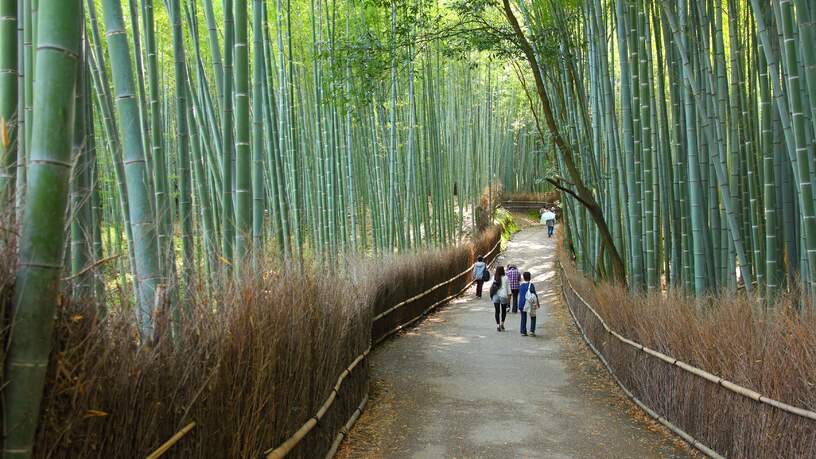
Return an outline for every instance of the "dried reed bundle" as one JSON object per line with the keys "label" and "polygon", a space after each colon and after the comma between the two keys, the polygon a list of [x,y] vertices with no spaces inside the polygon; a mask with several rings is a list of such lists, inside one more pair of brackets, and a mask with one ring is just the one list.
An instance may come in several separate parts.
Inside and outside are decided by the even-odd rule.
{"label": "dried reed bundle", "polygon": [[[561,260],[571,284],[605,320],[609,327],[627,338],[771,398],[808,410],[816,410],[816,319],[812,313],[801,314],[795,311],[791,295],[780,297],[776,304],[767,310],[758,307],[740,295],[717,295],[698,300],[675,293],[633,294],[618,286],[607,284],[594,284],[582,276],[562,254]],[[816,427],[814,421],[793,415],[735,394],[658,359],[647,358],[635,349],[609,337],[599,321],[580,301],[571,301],[570,305],[590,341],[604,356],[621,382],[638,398],[655,411],[709,447],[728,457],[810,457],[816,452]]]}

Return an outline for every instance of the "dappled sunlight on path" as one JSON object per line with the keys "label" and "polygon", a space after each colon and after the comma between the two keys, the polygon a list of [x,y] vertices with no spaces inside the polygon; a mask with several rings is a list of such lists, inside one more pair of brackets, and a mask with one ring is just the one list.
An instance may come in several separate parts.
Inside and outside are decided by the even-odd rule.
{"label": "dappled sunlight on path", "polygon": [[372,359],[373,386],[371,403],[340,452],[341,457],[688,457],[688,449],[675,447],[675,440],[647,421],[634,420],[640,418],[594,358],[584,347],[563,308],[555,269],[557,258],[555,239],[548,239],[544,227],[534,226],[516,235],[497,263],[515,263],[520,272],[529,271],[538,290],[542,306],[538,316],[538,337],[521,337],[519,331],[519,315],[508,313],[505,332],[496,332],[493,306],[486,297],[490,283],[485,284],[485,299],[476,299],[474,288],[421,323],[380,347]]}

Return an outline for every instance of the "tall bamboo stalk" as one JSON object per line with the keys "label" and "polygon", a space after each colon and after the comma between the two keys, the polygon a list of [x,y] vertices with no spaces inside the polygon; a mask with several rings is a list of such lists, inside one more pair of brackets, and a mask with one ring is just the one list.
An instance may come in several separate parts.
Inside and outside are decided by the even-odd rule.
{"label": "tall bamboo stalk", "polygon": [[14,324],[5,363],[5,380],[3,414],[4,423],[3,456],[7,458],[29,458],[32,454],[40,407],[51,345],[66,235],[64,229],[69,200],[69,186],[75,110],[75,94],[81,46],[82,4],[81,0],[41,0],[40,23],[38,42],[49,44],[37,49],[39,76],[34,86],[34,132],[38,133],[31,144],[27,193],[21,226],[19,262],[14,295]]}
{"label": "tall bamboo stalk", "polygon": [[135,273],[139,302],[138,316],[142,337],[146,339],[152,337],[156,287],[162,281],[159,266],[158,238],[156,232],[156,221],[151,203],[150,186],[150,175],[146,165],[144,148],[138,119],[139,109],[137,105],[130,53],[123,21],[121,5],[117,0],[106,0],[103,4],[107,40],[110,54],[117,111],[121,121],[120,128],[122,132],[126,181],[126,185],[130,199],[128,207],[131,229],[133,237],[132,241],[135,258]]}

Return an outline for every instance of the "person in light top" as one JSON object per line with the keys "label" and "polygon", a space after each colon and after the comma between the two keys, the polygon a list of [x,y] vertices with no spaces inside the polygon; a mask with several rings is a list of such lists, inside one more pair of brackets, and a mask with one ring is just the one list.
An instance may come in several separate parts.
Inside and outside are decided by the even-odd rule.
{"label": "person in light top", "polygon": [[490,274],[486,264],[483,256],[479,256],[476,262],[473,267],[472,278],[476,285],[476,297],[481,299],[482,295],[483,285],[485,281],[490,279]]}
{"label": "person in light top", "polygon": [[556,214],[549,209],[541,214],[541,223],[547,225],[547,230],[548,238],[552,237],[554,233],[554,229],[556,221]]}

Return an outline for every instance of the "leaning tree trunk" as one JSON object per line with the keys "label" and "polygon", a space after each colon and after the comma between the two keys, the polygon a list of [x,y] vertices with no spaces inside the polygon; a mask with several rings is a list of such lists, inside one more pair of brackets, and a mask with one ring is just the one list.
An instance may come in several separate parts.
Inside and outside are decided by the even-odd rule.
{"label": "leaning tree trunk", "polygon": [[37,49],[38,78],[34,87],[34,123],[29,168],[27,197],[22,218],[19,261],[14,302],[14,320],[5,370],[7,383],[3,396],[4,437],[2,454],[6,458],[28,458],[32,455],[53,332],[65,242],[65,222],[68,203],[75,107],[74,95],[80,51],[82,17],[81,0],[41,0],[39,15],[40,24],[38,42],[49,44]]}
{"label": "leaning tree trunk", "polygon": [[625,267],[617,247],[615,247],[613,238],[606,222],[601,208],[590,191],[584,183],[575,163],[571,146],[566,142],[561,135],[552,112],[550,101],[543,82],[540,69],[532,47],[523,32],[512,10],[508,0],[503,0],[504,12],[517,37],[520,46],[530,64],[536,83],[537,91],[542,104],[548,128],[556,145],[563,156],[565,165],[574,183],[580,201],[587,209],[591,217],[599,230],[600,236],[609,256],[612,266],[613,276],[617,281],[625,282]]}

